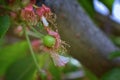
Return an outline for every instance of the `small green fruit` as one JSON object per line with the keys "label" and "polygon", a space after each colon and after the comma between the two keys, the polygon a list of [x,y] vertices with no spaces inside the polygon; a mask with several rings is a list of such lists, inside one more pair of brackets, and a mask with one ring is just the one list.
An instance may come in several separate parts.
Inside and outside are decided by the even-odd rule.
{"label": "small green fruit", "polygon": [[47,35],[43,37],[43,44],[48,47],[53,47],[54,46],[56,41],[55,38],[49,35]]}

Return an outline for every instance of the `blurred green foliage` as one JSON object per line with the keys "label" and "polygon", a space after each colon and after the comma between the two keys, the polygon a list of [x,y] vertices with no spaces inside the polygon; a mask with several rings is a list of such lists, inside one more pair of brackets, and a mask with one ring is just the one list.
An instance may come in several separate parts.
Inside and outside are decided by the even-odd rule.
{"label": "blurred green foliage", "polygon": [[104,74],[102,78],[100,79],[103,80],[120,80],[120,68],[115,68],[111,70]]}
{"label": "blurred green foliage", "polygon": [[84,67],[85,74],[89,79],[90,80],[99,80],[92,72],[85,68]]}
{"label": "blurred green foliage", "polygon": [[111,52],[109,56],[109,59],[112,59],[120,57],[120,51],[113,51],[115,52]]}
{"label": "blurred green foliage", "polygon": [[112,12],[112,10],[113,4],[115,0],[98,0],[101,1],[109,10],[111,14]]}
{"label": "blurred green foliage", "polygon": [[[92,19],[93,19],[95,14],[95,10],[94,7],[95,7],[93,3],[95,1],[93,0],[78,0],[78,1],[80,4],[85,10]],[[98,0],[101,2],[109,9],[110,13],[112,13],[112,9],[114,1],[115,0]]]}
{"label": "blurred green foliage", "polygon": [[25,56],[27,54],[25,54],[28,49],[28,46],[26,42],[19,42],[17,43],[16,43],[12,45],[7,46],[2,48],[0,48],[0,76],[4,75],[8,67],[14,62],[18,59]]}
{"label": "blurred green foliage", "polygon": [[36,67],[33,60],[31,56],[27,56],[27,57],[22,58],[18,60],[14,63],[8,68],[5,77],[6,75],[5,80],[35,80],[36,76],[35,74],[36,72]]}
{"label": "blurred green foliage", "polygon": [[10,26],[10,17],[7,15],[2,15],[4,16],[0,16],[0,38],[4,36]]}
{"label": "blurred green foliage", "polygon": [[85,10],[92,19],[95,13],[93,2],[93,0],[78,0],[78,1],[80,4]]}
{"label": "blurred green foliage", "polygon": [[[38,76],[37,71],[37,69],[34,62],[32,57],[30,55],[28,50],[29,46],[28,46],[27,42],[23,41],[24,42],[18,42],[14,44],[10,45],[4,47],[0,46],[0,76],[5,76],[5,79],[8,80],[34,80],[38,77],[40,77],[43,79],[41,80],[46,80],[47,78],[47,77],[51,76],[52,78],[52,80],[62,80],[62,76],[67,73],[76,71],[82,69],[82,68],[76,66],[70,63],[69,63],[64,67],[59,67],[55,66],[55,65],[50,58],[50,55],[46,55],[49,53],[44,53],[37,55],[36,56],[37,59],[41,70],[46,70],[50,75],[42,73],[42,71]],[[9,28],[11,23],[10,18],[8,15],[1,15],[0,18],[0,38],[4,37],[5,34]],[[94,17],[95,13],[93,2],[93,0],[78,0],[78,1],[81,5],[86,11],[90,16],[92,18]],[[120,80],[120,75],[119,77],[120,72],[120,68],[116,68],[106,73],[102,78],[102,80]],[[98,0],[101,1],[112,13],[112,5],[113,7],[114,0]],[[84,69],[87,78],[88,76],[89,80],[98,80],[96,76],[88,70],[86,69]],[[116,52],[111,53],[109,57],[111,59],[115,58],[120,56],[120,51],[116,51]],[[120,45],[120,39],[115,37],[113,42],[114,42],[119,45]],[[4,0],[0,0],[0,4],[5,4]],[[0,39],[0,44],[2,44],[2,39]],[[40,29],[43,29],[43,27],[40,27]],[[39,26],[42,24],[38,25]]]}

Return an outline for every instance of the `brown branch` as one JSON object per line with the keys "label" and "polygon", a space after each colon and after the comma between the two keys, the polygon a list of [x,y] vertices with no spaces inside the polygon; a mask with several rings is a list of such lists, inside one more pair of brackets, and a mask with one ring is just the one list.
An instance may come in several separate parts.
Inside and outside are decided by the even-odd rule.
{"label": "brown branch", "polygon": [[120,36],[120,24],[116,22],[111,19],[110,20],[110,16],[105,16],[97,12],[95,14],[95,18],[100,25],[100,28],[104,30],[108,35],[113,34],[118,36],[119,34]]}
{"label": "brown branch", "polygon": [[101,30],[97,28],[97,27],[91,20],[81,7],[77,2],[76,0],[46,0],[46,2],[55,12],[57,14],[58,20],[57,20],[59,27],[58,27],[60,32],[63,39],[71,45],[72,46],[68,49],[71,55],[79,60],[84,66],[88,68],[93,72],[99,77],[104,73],[110,69],[115,66],[120,66],[120,60],[118,59],[111,61],[108,59],[108,55],[113,51],[117,50],[119,49],[115,46],[114,45]]}

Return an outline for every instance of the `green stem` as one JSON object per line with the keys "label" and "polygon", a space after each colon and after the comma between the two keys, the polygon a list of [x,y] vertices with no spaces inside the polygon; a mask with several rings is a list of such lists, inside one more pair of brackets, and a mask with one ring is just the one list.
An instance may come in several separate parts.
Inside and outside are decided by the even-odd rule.
{"label": "green stem", "polygon": [[25,33],[26,39],[28,43],[30,50],[32,56],[35,64],[38,69],[38,71],[41,71],[38,63],[36,58],[32,47],[31,44],[27,31],[25,29]]}
{"label": "green stem", "polygon": [[41,37],[45,36],[44,35],[39,33],[35,28],[31,27],[30,27],[33,31]]}
{"label": "green stem", "polygon": [[32,6],[35,8],[40,8],[38,6],[34,5]]}
{"label": "green stem", "polygon": [[41,29],[41,27],[44,27],[42,23],[40,21],[39,24],[38,28]]}
{"label": "green stem", "polygon": [[40,38],[41,37],[37,34],[33,32],[29,31],[27,31],[28,35],[32,36],[36,38]]}

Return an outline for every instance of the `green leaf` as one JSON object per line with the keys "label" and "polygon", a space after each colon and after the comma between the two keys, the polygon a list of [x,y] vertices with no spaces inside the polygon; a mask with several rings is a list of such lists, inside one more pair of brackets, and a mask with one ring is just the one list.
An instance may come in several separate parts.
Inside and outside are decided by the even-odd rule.
{"label": "green leaf", "polygon": [[[20,59],[14,63],[14,64],[9,67],[7,72],[6,73],[6,80],[35,80],[37,69],[36,65],[35,64],[32,56],[26,56],[28,57],[24,57],[23,59]],[[35,55],[37,59],[38,63],[40,67],[40,69],[44,68],[44,66],[47,66],[45,65],[49,63],[47,60],[49,59],[47,58],[49,58],[49,54],[42,53],[40,54]],[[43,75],[42,71],[40,74],[41,77],[45,76],[45,77],[47,76]],[[47,61],[47,62],[46,64],[46,61]]]}
{"label": "green leaf", "polygon": [[0,49],[0,76],[4,75],[4,74],[6,70],[9,66],[10,65],[16,60],[24,56],[25,56],[26,51],[28,50],[28,46],[27,42],[18,42],[20,43],[16,43],[12,45],[10,45],[6,47]]}
{"label": "green leaf", "polygon": [[103,75],[102,79],[99,80],[120,80],[120,68],[115,68],[111,70]]}
{"label": "green leaf", "polygon": [[2,38],[4,36],[8,29],[10,25],[10,17],[7,15],[3,15],[5,16],[0,16],[0,38]]}
{"label": "green leaf", "polygon": [[[49,63],[50,59],[50,54],[48,53],[39,53],[41,54],[36,56],[37,58],[40,69],[44,69],[48,68]],[[40,76],[41,80],[47,80],[47,77],[46,73],[43,72],[43,74],[41,71]]]}
{"label": "green leaf", "polygon": [[27,57],[26,57],[17,61],[12,65],[9,67],[6,73],[5,77],[6,79],[4,80],[35,80],[36,74],[35,75],[36,71],[36,67],[33,60],[31,56]]}
{"label": "green leaf", "polygon": [[120,57],[120,51],[113,51],[115,52],[111,52],[109,56],[109,59],[113,59],[119,57]]}
{"label": "green leaf", "polygon": [[92,19],[93,17],[95,12],[93,4],[93,0],[78,0],[78,1],[85,10],[90,16]]}
{"label": "green leaf", "polygon": [[45,67],[43,66],[46,65],[46,62],[47,64],[50,56],[48,53],[41,53],[41,54],[36,56],[38,61],[38,63],[40,67],[41,68]]}
{"label": "green leaf", "polygon": [[112,7],[115,0],[98,0],[100,1],[105,5],[106,5],[110,12],[112,12]]}
{"label": "green leaf", "polygon": [[1,38],[3,39],[0,39],[0,48],[2,48],[5,42],[5,38]]}
{"label": "green leaf", "polygon": [[94,75],[96,74],[94,74],[89,70],[86,68],[84,68],[85,74],[87,78],[88,76],[89,80],[100,80]]}
{"label": "green leaf", "polygon": [[77,71],[81,68],[74,65],[69,62],[69,64],[68,62],[64,69],[64,72],[67,73]]}
{"label": "green leaf", "polygon": [[44,28],[42,23],[40,22],[39,21],[37,25],[38,29],[43,30]]}

